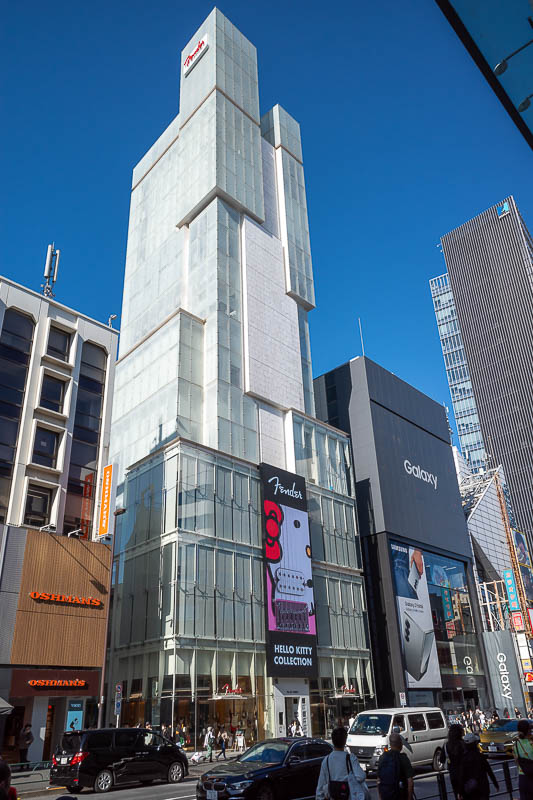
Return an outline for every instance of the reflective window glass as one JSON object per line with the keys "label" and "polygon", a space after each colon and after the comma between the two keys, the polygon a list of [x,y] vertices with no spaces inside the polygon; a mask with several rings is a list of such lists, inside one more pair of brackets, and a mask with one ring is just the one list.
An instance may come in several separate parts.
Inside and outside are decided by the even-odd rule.
{"label": "reflective window glass", "polygon": [[49,355],[64,361],[68,361],[69,355],[71,337],[70,334],[53,326],[51,326],[49,335],[47,351]]}
{"label": "reflective window glass", "polygon": [[43,379],[40,403],[42,407],[58,412],[61,412],[63,407],[64,391],[65,385],[63,381],[54,378],[46,374]]}
{"label": "reflective window glass", "polygon": [[421,713],[407,715],[408,717],[411,729],[414,732],[426,730],[426,724],[424,715]]}
{"label": "reflective window glass", "polygon": [[30,484],[27,495],[24,524],[37,527],[42,527],[49,524],[52,495],[52,490]]}
{"label": "reflective window glass", "polygon": [[53,431],[41,427],[37,427],[34,446],[34,450],[32,459],[34,463],[49,467],[56,467],[57,453],[59,439],[59,434]]}

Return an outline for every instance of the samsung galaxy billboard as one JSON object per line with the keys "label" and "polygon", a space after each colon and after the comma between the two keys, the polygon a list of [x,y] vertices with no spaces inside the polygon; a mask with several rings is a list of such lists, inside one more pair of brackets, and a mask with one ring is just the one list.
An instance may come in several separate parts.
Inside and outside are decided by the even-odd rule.
{"label": "samsung galaxy billboard", "polygon": [[263,541],[265,585],[267,673],[270,677],[315,677],[318,673],[316,642],[316,620],[311,561],[311,553],[305,478],[266,464],[259,464],[263,493]]}

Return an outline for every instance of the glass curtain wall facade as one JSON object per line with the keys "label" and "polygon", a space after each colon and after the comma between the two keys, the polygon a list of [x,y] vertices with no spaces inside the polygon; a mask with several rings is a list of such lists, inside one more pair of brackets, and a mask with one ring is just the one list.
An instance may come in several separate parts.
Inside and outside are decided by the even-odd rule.
{"label": "glass curtain wall facade", "polygon": [[[531,312],[533,301],[533,240],[521,216],[514,198],[509,196],[441,238],[442,248],[447,268],[448,297],[452,299],[460,331],[462,356],[468,363],[468,379],[472,387],[489,469],[502,465],[508,485],[518,528],[529,536],[533,535],[533,474],[531,468],[533,460],[533,326]],[[450,332],[449,339],[456,335]]]}
{"label": "glass curtain wall facade", "polygon": [[[244,728],[247,744],[273,732],[272,680],[267,677],[265,663],[265,630],[260,483],[256,466],[182,442],[169,446],[157,459],[149,459],[129,472],[124,499],[125,513],[119,520],[115,552],[113,648],[116,660],[113,673],[122,679],[124,700],[123,721],[132,725],[145,720],[185,730],[186,743],[200,748],[207,725]],[[373,681],[369,654],[365,599],[353,498],[324,488],[318,483],[309,492],[310,523],[317,621],[320,674],[309,686],[313,732],[321,735],[354,710],[373,706]],[[227,687],[239,691],[228,696]]]}
{"label": "glass curtain wall facade", "polygon": [[430,286],[439,335],[457,428],[460,446],[463,456],[473,471],[477,472],[485,467],[486,455],[476,404],[456,311],[454,298],[449,282],[448,273],[430,280]]}
{"label": "glass curtain wall facade", "polygon": [[[373,706],[374,695],[348,436],[314,419],[308,315],[315,302],[299,124],[278,105],[260,118],[256,51],[252,44],[215,8],[182,51],[180,113],[134,169],[125,277],[122,328],[111,436],[111,458],[118,466],[117,505],[127,510],[117,521],[109,684],[123,683],[123,721],[173,725],[189,746],[198,748],[207,724],[243,731],[247,742],[273,734],[285,733],[296,706],[309,719],[313,734],[324,733],[338,719],[350,715],[354,707]],[[262,541],[264,524],[258,464],[305,477],[309,504],[318,634],[319,677],[267,675]]]}

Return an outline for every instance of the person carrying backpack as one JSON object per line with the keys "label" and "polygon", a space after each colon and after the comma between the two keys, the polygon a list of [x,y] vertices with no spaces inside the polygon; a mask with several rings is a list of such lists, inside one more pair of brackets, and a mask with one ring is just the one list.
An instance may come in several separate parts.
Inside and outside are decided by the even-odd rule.
{"label": "person carrying backpack", "polygon": [[499,790],[499,785],[486,756],[479,751],[478,746],[480,739],[475,733],[469,733],[463,738],[464,750],[459,770],[458,796],[464,800],[489,800],[490,791],[488,778],[490,778],[495,788]]}
{"label": "person carrying backpack", "polygon": [[380,800],[413,800],[413,790],[414,784],[413,779],[414,771],[408,756],[402,752],[403,742],[401,735],[397,733],[392,733],[389,738],[389,749],[383,753],[378,762],[377,772],[378,778],[378,789]]}
{"label": "person carrying backpack", "polygon": [[520,800],[530,800],[533,796],[533,742],[531,738],[531,727],[528,720],[523,719],[518,722],[517,729],[519,733],[519,738],[513,745],[514,756],[519,768],[519,792]]}
{"label": "person carrying backpack", "polygon": [[316,800],[365,800],[370,796],[366,783],[366,774],[362,769],[356,757],[352,754],[345,751],[348,732],[344,727],[337,727],[332,732],[331,737],[334,749],[330,754],[323,759],[316,791]]}

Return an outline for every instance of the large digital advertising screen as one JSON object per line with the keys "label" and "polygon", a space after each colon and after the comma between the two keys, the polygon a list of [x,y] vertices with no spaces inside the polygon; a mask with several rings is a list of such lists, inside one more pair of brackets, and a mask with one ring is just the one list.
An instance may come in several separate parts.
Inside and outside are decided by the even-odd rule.
{"label": "large digital advertising screen", "polygon": [[520,567],[520,576],[528,608],[533,607],[533,574],[531,556],[526,536],[525,534],[515,529],[512,530],[516,556]]}
{"label": "large digital advertising screen", "polygon": [[[442,685],[428,584],[429,568],[426,564],[422,550],[391,541],[391,561],[394,578],[400,634],[407,687],[412,689],[425,688],[441,688]],[[443,597],[443,607],[447,606],[447,598]],[[439,582],[440,586],[445,586],[444,582]]]}
{"label": "large digital advertising screen", "polygon": [[263,495],[263,541],[265,585],[267,657],[267,674],[272,677],[317,677],[318,665],[316,646],[316,619],[311,562],[311,552],[305,481],[302,477],[266,464],[259,464]]}

